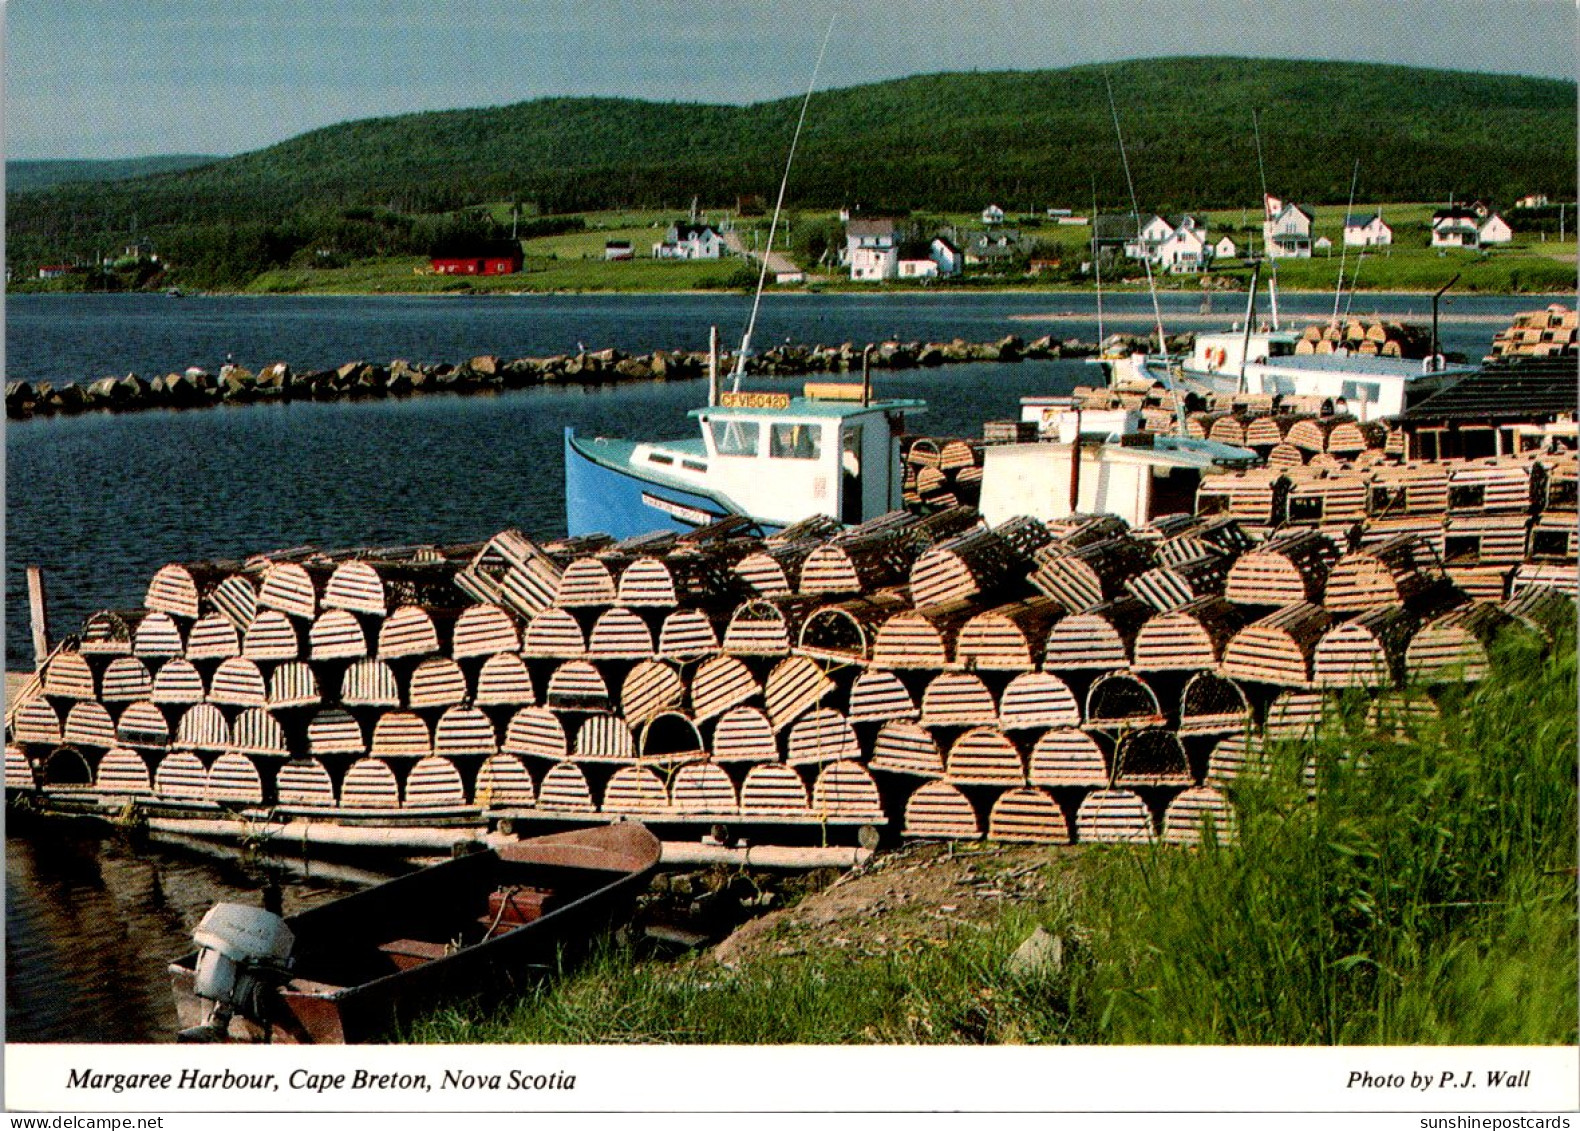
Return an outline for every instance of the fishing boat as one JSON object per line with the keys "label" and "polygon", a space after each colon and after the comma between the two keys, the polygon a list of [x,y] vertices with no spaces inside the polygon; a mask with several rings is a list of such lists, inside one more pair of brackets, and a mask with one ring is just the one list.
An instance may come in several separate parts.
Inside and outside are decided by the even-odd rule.
{"label": "fishing boat", "polygon": [[194,936],[198,949],[169,965],[182,1040],[199,1042],[358,1043],[385,1038],[398,1024],[443,1001],[528,985],[627,916],[658,864],[661,844],[643,825],[623,823],[536,838],[442,862],[283,919],[259,908],[223,903],[210,910]]}
{"label": "fishing boat", "polygon": [[735,514],[750,517],[766,534],[818,514],[852,525],[900,507],[899,441],[908,419],[925,411],[925,402],[912,399],[873,400],[868,385],[809,383],[802,394],[743,392],[720,394],[688,414],[699,426],[700,436],[666,442],[577,437],[571,428],[565,433],[566,525],[570,536],[599,533],[625,538],[653,531],[687,531]]}

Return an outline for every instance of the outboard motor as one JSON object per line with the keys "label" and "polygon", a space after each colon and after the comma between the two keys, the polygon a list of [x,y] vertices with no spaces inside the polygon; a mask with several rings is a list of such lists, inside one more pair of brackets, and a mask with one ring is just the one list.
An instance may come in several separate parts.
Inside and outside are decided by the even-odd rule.
{"label": "outboard motor", "polygon": [[208,911],[192,936],[199,949],[193,990],[198,997],[215,1003],[207,1023],[181,1031],[177,1040],[185,1042],[211,1042],[225,1039],[231,1017],[237,1013],[261,1024],[266,1024],[269,991],[288,977],[294,936],[281,917],[261,908],[221,902]]}

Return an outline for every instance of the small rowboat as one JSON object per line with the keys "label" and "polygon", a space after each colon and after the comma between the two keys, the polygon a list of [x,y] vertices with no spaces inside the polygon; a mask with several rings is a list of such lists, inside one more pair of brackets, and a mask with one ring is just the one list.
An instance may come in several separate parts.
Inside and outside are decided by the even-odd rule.
{"label": "small rowboat", "polygon": [[[387,1037],[395,1026],[442,1002],[529,985],[628,916],[660,860],[660,842],[641,824],[625,823],[541,837],[461,856],[323,904],[281,922],[256,909],[219,905],[196,933],[200,948],[169,965],[182,1040],[296,1043],[360,1043]],[[253,983],[227,1001],[200,995],[206,967],[230,961],[205,952],[234,939],[217,941],[210,921],[227,906],[247,918],[250,929],[262,918],[276,934],[261,950],[282,939],[281,953],[238,960],[239,984]]]}

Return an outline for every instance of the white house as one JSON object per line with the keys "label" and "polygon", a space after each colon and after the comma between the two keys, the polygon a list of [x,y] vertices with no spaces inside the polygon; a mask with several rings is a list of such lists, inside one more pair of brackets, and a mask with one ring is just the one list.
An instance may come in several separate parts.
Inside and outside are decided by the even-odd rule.
{"label": "white house", "polygon": [[1005,212],[1001,207],[995,204],[990,204],[981,214],[982,223],[986,225],[993,225],[1002,223],[1005,218]]}
{"label": "white house", "polygon": [[1142,224],[1136,237],[1125,244],[1125,255],[1132,259],[1140,260],[1144,259],[1156,264],[1160,262],[1161,246],[1174,234],[1175,228],[1164,218],[1154,214]]}
{"label": "white house", "polygon": [[1198,273],[1207,267],[1211,259],[1211,249],[1203,233],[1194,227],[1179,226],[1159,245],[1157,261],[1166,271],[1175,274],[1189,274]]}
{"label": "white house", "polygon": [[900,258],[898,262],[898,277],[903,279],[936,278],[940,273],[938,264],[932,258]]}
{"label": "white house", "polygon": [[1300,206],[1269,197],[1267,218],[1264,223],[1264,243],[1269,258],[1310,258],[1312,250],[1312,236],[1313,214]]}
{"label": "white house", "polygon": [[934,237],[929,246],[929,258],[937,264],[940,276],[952,276],[960,274],[964,265],[964,256],[961,250],[948,240],[942,237]]}
{"label": "white house", "polygon": [[1213,245],[1213,253],[1214,259],[1229,259],[1238,258],[1239,250],[1233,239],[1225,235]]}
{"label": "white house", "polygon": [[1392,228],[1383,221],[1381,215],[1375,213],[1365,217],[1351,217],[1346,220],[1343,232],[1343,241],[1346,246],[1359,247],[1384,246],[1392,245]]}
{"label": "white house", "polygon": [[1333,246],[1332,240],[1327,236],[1317,237],[1313,245],[1314,250],[1320,252],[1326,252],[1330,254]]}
{"label": "white house", "polygon": [[1550,202],[1547,194],[1528,194],[1518,200],[1514,206],[1517,209],[1531,209],[1548,207]]}
{"label": "white house", "polygon": [[1512,243],[1513,235],[1511,227],[1498,213],[1494,212],[1483,221],[1478,231],[1479,241],[1482,246]]}
{"label": "white house", "polygon": [[685,222],[673,224],[668,230],[664,241],[653,245],[654,258],[699,259],[720,259],[723,253],[724,243],[722,234],[712,225]]}
{"label": "white house", "polygon": [[1463,248],[1479,248],[1481,220],[1473,209],[1462,206],[1454,206],[1434,212],[1432,222],[1431,246],[1442,248],[1454,247]]}
{"label": "white house", "polygon": [[852,280],[879,281],[898,277],[899,271],[898,238],[894,221],[887,219],[853,219],[847,223],[847,241],[846,256],[850,269]]}
{"label": "white house", "polygon": [[629,240],[607,240],[604,255],[606,261],[629,260],[634,259],[634,250]]}

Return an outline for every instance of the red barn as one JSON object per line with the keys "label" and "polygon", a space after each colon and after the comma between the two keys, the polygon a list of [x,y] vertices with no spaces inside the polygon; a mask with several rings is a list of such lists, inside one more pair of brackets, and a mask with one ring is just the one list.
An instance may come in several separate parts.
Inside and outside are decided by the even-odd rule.
{"label": "red barn", "polygon": [[513,240],[479,240],[436,248],[430,259],[431,267],[436,273],[450,275],[501,275],[518,273],[523,269],[524,259],[520,244]]}

